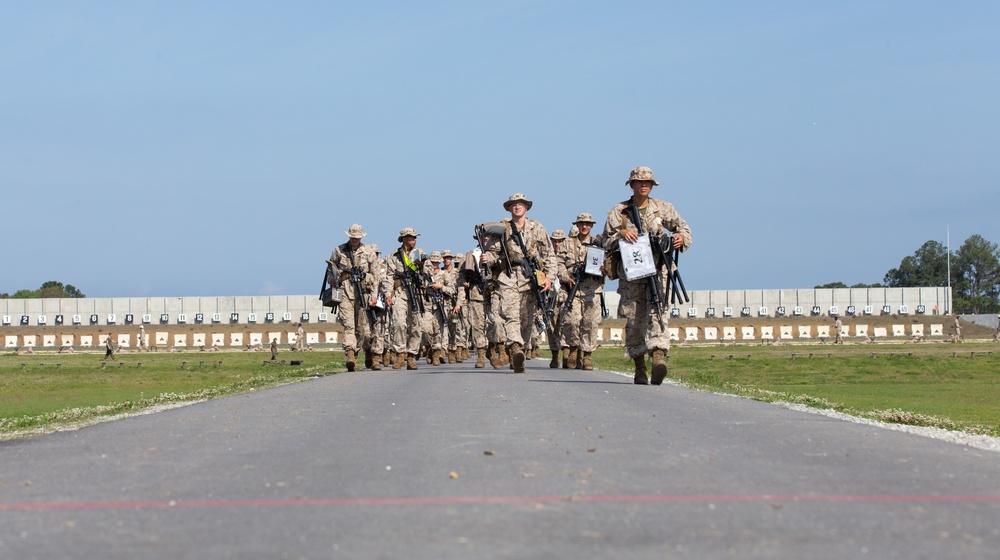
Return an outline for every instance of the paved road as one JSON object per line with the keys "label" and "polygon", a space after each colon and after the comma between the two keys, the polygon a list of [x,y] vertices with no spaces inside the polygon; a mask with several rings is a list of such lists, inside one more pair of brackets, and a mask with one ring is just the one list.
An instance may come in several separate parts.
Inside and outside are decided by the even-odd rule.
{"label": "paved road", "polygon": [[641,387],[614,373],[552,370],[536,359],[525,376],[471,368],[471,363],[401,372],[346,373],[68,432],[0,444],[0,558],[403,558],[407,559],[578,558],[995,558],[1000,539],[1000,454],[750,401],[669,386]]}

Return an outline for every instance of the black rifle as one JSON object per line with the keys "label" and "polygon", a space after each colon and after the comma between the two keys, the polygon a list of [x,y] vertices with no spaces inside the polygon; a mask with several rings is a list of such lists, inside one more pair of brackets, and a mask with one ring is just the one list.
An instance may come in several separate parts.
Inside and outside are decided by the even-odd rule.
{"label": "black rifle", "polygon": [[570,311],[574,300],[576,292],[586,273],[586,262],[579,263],[574,267],[573,280],[574,282],[567,295],[567,298],[562,307],[562,310],[560,314],[560,323]]}
{"label": "black rifle", "polygon": [[[657,273],[647,278],[648,286],[650,297],[650,301],[657,316],[661,330],[666,329],[663,317],[663,307],[665,299],[662,293],[659,276],[659,267],[667,264],[669,274],[670,266],[661,258],[659,263],[656,267]],[[630,200],[626,210],[630,214],[630,218],[633,222],[640,236],[644,233],[640,214],[634,200]],[[655,237],[650,234],[650,239],[651,247]],[[662,256],[662,246],[659,246],[659,251]],[[652,247],[655,256],[657,247]],[[625,259],[626,255],[623,253],[621,258]]]}
{"label": "black rifle", "polygon": [[667,300],[672,304],[687,303],[689,299],[678,269],[677,264],[680,252],[673,244],[674,240],[673,233],[666,232],[660,237],[651,237],[651,249],[660,256],[661,266],[666,266],[666,278]]}
{"label": "black rifle", "polygon": [[[431,288],[428,284],[428,286],[425,292],[434,307],[436,313],[443,324],[447,324],[447,311],[445,308],[444,295],[442,290]],[[429,282],[433,283],[433,279],[429,279]]]}
{"label": "black rifle", "polygon": [[[477,264],[478,279],[476,283],[483,297],[484,305],[484,315],[486,323],[492,323],[492,294],[490,288],[490,284],[492,277],[489,267],[480,260]],[[486,254],[488,248],[487,237],[493,234],[487,224],[480,224],[475,227],[475,236],[479,245],[482,254]],[[505,262],[509,262],[509,255],[507,254],[506,245],[502,243],[505,257]],[[505,228],[500,224],[495,224],[493,229],[501,229],[505,233]],[[497,232],[498,238],[502,240],[504,233]]]}
{"label": "black rifle", "polygon": [[404,268],[402,272],[395,273],[394,277],[400,280],[402,285],[406,291],[409,304],[409,311],[423,313],[424,309],[422,294],[422,283],[419,274],[411,269],[406,264],[405,255],[401,248],[396,251],[396,255],[403,264]]}
{"label": "black rifle", "polygon": [[375,313],[375,309],[368,305],[368,299],[364,293],[362,281],[365,273],[357,267],[354,256],[355,250],[348,248],[347,252],[351,265],[348,271],[358,305],[364,310],[370,328],[374,329],[377,322],[377,318]]}
{"label": "black rifle", "polygon": [[542,312],[540,319],[542,328],[547,331],[549,325],[554,325],[552,304],[549,300],[551,294],[542,290],[539,280],[539,273],[544,274],[536,257],[530,255],[525,244],[521,233],[513,222],[510,222],[511,236],[516,242],[522,251],[524,258],[511,262],[506,249],[506,241],[502,244],[507,263],[508,274],[512,274],[510,264],[520,264],[524,274],[530,282],[534,294],[539,307]]}

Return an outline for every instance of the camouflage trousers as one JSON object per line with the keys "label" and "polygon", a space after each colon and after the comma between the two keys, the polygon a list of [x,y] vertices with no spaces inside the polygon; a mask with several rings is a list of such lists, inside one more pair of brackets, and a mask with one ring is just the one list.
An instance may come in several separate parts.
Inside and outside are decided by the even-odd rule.
{"label": "camouflage trousers", "polygon": [[501,300],[499,290],[493,290],[491,301],[491,317],[488,318],[490,322],[486,329],[486,337],[489,343],[498,344],[505,344],[507,339],[505,323],[500,316],[499,312],[501,305]]}
{"label": "camouflage trousers", "polygon": [[499,290],[500,294],[500,315],[506,334],[505,345],[517,343],[526,348],[532,339],[536,314],[538,306],[534,293],[530,290],[520,290],[516,288],[501,285]]}
{"label": "camouflage trousers", "polygon": [[465,306],[460,314],[452,313],[449,314],[448,334],[448,341],[447,348],[451,350],[468,347],[468,308]]}
{"label": "camouflage trousers", "polygon": [[379,353],[383,352],[383,343],[376,330],[370,327],[363,306],[368,302],[344,298],[338,309],[338,317],[344,329],[342,343],[344,350],[350,349],[357,352],[363,349]]}
{"label": "camouflage trousers", "polygon": [[644,279],[630,282],[620,278],[618,290],[620,297],[619,316],[626,318],[625,333],[625,345],[630,357],[635,358],[646,354],[657,349],[668,351],[670,343],[669,334],[666,329],[668,319],[665,312],[663,319],[663,330],[659,324],[657,314],[650,300],[648,280]]}
{"label": "camouflage trousers", "polygon": [[563,336],[562,347],[569,347],[578,346],[582,352],[593,352],[597,345],[597,335],[600,323],[602,319],[600,297],[600,293],[588,294],[577,293],[570,308],[563,319],[562,338]]}
{"label": "camouflage trousers", "polygon": [[446,324],[432,304],[426,303],[425,310],[421,318],[421,328],[423,335],[423,339],[433,350],[445,349],[448,333]]}
{"label": "camouflage trousers", "polygon": [[395,297],[391,308],[393,324],[391,336],[392,350],[398,354],[417,354],[420,348],[422,329],[421,312],[410,312],[409,303],[405,298]]}
{"label": "camouflage trousers", "polygon": [[469,332],[472,343],[475,348],[483,348],[487,347],[485,306],[483,301],[470,300],[464,311],[469,320]]}

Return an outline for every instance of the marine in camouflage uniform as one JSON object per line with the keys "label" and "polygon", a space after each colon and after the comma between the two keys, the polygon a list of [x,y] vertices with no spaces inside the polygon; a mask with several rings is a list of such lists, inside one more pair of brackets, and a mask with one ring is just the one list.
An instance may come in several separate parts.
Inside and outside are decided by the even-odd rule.
{"label": "marine in camouflage uniform", "polygon": [[[500,316],[506,326],[506,346],[510,355],[513,371],[523,374],[525,357],[524,351],[525,343],[530,340],[539,304],[532,288],[532,280],[527,277],[524,266],[520,261],[529,258],[536,259],[540,270],[546,277],[537,279],[542,292],[549,292],[557,270],[556,259],[551,247],[547,232],[541,223],[527,218],[526,214],[533,204],[522,193],[515,193],[504,204],[504,209],[510,212],[510,217],[502,220],[507,232],[501,243],[505,245],[510,261],[505,263],[500,244],[494,245],[481,258],[485,264],[492,266],[500,262],[501,268],[497,281],[500,297]],[[519,232],[528,254],[524,254],[520,244],[511,236],[515,228]]]}
{"label": "marine in camouflage uniform", "polygon": [[[553,326],[549,334],[548,343],[551,354],[550,368],[558,368],[561,349],[565,346],[562,332],[565,328],[563,313],[564,302],[567,298],[567,291],[565,282],[561,278],[559,273],[553,283],[553,289],[555,293],[555,299],[553,311]],[[552,247],[557,259],[557,273],[561,265],[561,256],[562,246],[567,238],[564,230],[554,230],[550,236]]]}
{"label": "marine in camouflage uniform", "polygon": [[431,352],[428,357],[431,365],[441,365],[446,358],[445,354],[449,335],[448,315],[451,307],[450,302],[455,293],[455,289],[452,276],[444,272],[441,267],[443,259],[441,252],[435,251],[430,254],[429,262],[425,263],[424,269],[425,301],[423,319],[423,331]]}
{"label": "marine in camouflage uniform", "polygon": [[459,275],[459,268],[454,266],[455,258],[449,249],[441,252],[443,263],[442,270],[455,290],[449,301],[448,312],[448,325],[447,358],[448,363],[460,363],[465,359],[467,348],[467,330],[463,309],[465,301],[465,293],[458,281]]}
{"label": "marine in camouflage uniform", "polygon": [[[404,359],[408,370],[417,370],[416,358],[420,348],[421,336],[421,311],[412,309],[421,306],[422,291],[419,285],[423,261],[419,257],[415,262],[409,258],[412,252],[421,253],[416,247],[416,239],[419,234],[413,228],[407,227],[400,230],[398,241],[403,244],[384,259],[385,277],[383,283],[383,292],[392,317],[392,349],[395,353],[394,368],[399,369],[403,367]],[[417,298],[411,301],[404,283],[404,277],[415,284],[413,288]]]}
{"label": "marine in camouflage uniform", "polygon": [[[381,359],[374,361],[374,354],[382,354],[382,342],[366,318],[366,309],[375,305],[377,288],[383,282],[382,269],[379,265],[377,247],[370,244],[363,244],[360,240],[367,235],[359,224],[353,224],[346,233],[349,240],[333,249],[329,262],[339,276],[343,299],[338,309],[338,317],[344,328],[343,341],[347,371],[355,371],[358,352],[363,349],[372,361],[370,367],[374,369],[381,369]],[[352,266],[352,262],[361,278],[363,294],[357,294],[348,274]]]}
{"label": "marine in camouflage uniform", "polygon": [[[620,296],[619,313],[626,319],[625,334],[625,348],[635,364],[634,383],[639,384],[649,383],[644,355],[650,353],[652,362],[652,384],[660,384],[667,375],[667,357],[669,350],[669,334],[666,329],[667,313],[663,313],[664,329],[660,328],[652,302],[647,278],[630,281],[626,281],[623,264],[618,260],[615,273],[619,281],[618,292]],[[689,226],[670,203],[649,197],[652,187],[658,185],[650,167],[637,167],[632,170],[626,183],[633,191],[632,197],[614,206],[609,212],[603,235],[606,251],[619,250],[619,240],[634,242],[638,237],[637,229],[628,214],[627,209],[630,202],[634,202],[639,211],[643,231],[657,236],[666,230],[674,233],[674,247],[684,252],[690,247],[692,239]],[[658,267],[657,281],[663,286],[666,280],[665,267]],[[654,255],[655,260],[659,265],[659,255]]]}
{"label": "marine in camouflage uniform", "polygon": [[[562,319],[562,330],[565,367],[593,370],[591,354],[597,347],[597,335],[602,317],[601,295],[603,291],[604,277],[584,273],[580,284],[576,289],[572,303]],[[573,289],[577,270],[581,267],[585,267],[588,248],[592,245],[601,245],[602,241],[589,235],[595,223],[590,213],[580,213],[574,223],[578,231],[577,235],[562,243],[559,255],[559,277],[566,292]]]}
{"label": "marine in camouflage uniform", "polygon": [[477,357],[475,368],[485,368],[486,349],[488,344],[486,334],[487,322],[486,301],[490,297],[488,287],[493,278],[482,278],[479,268],[477,264],[474,251],[468,251],[459,269],[458,287],[461,295],[464,291],[465,296],[463,314],[469,322],[469,337]]}

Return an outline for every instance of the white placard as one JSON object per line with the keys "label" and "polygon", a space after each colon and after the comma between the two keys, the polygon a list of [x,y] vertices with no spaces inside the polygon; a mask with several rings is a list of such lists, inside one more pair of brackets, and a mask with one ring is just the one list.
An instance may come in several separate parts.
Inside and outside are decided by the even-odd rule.
{"label": "white placard", "polygon": [[630,243],[624,240],[620,240],[619,244],[626,281],[632,281],[649,277],[654,276],[657,272],[652,252],[648,234],[644,233],[640,235],[635,243]]}
{"label": "white placard", "polygon": [[604,264],[605,252],[602,248],[595,246],[588,246],[586,255],[585,272],[586,274],[600,277],[602,276],[601,267]]}

